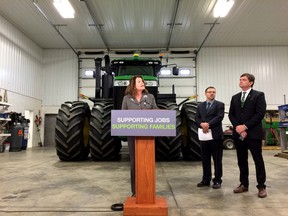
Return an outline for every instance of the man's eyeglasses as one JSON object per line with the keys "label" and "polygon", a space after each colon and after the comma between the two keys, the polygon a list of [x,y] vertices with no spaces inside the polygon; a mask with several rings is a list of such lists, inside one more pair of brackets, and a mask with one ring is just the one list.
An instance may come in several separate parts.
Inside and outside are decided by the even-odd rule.
{"label": "man's eyeglasses", "polygon": [[208,91],[205,93],[216,93],[216,91]]}

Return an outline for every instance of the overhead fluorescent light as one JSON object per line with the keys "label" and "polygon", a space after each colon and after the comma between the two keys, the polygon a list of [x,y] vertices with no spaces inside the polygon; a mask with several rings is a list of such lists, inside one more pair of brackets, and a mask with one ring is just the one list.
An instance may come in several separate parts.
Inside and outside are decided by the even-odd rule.
{"label": "overhead fluorescent light", "polygon": [[234,0],[218,0],[214,8],[214,17],[224,17],[228,14],[234,3]]}
{"label": "overhead fluorescent light", "polygon": [[53,3],[53,4],[63,18],[74,18],[75,11],[74,10],[72,6],[69,1],[70,0],[54,0]]}

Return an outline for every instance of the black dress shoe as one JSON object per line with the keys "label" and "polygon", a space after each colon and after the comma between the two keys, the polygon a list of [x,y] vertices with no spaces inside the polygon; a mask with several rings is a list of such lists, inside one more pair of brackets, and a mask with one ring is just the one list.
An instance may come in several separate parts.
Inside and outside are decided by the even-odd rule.
{"label": "black dress shoe", "polygon": [[196,185],[198,186],[196,187],[201,187],[210,186],[210,182],[206,182],[202,181]]}
{"label": "black dress shoe", "polygon": [[221,183],[217,182],[214,182],[214,183],[212,187],[213,189],[217,189],[221,188]]}

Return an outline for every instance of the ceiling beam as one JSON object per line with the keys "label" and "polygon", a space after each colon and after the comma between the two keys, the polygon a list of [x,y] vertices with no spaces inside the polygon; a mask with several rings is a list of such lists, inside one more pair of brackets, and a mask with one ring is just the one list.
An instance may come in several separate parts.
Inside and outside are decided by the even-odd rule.
{"label": "ceiling beam", "polygon": [[207,39],[212,31],[216,24],[219,24],[218,21],[220,18],[219,16],[214,22],[210,28],[210,29],[204,39],[199,48],[197,49],[196,54],[198,54],[202,48]]}
{"label": "ceiling beam", "polygon": [[170,25],[168,36],[168,40],[166,48],[167,52],[168,51],[170,46],[172,34],[173,33],[174,27],[176,24],[175,22],[177,14],[179,7],[180,0],[176,0],[175,3],[175,4],[171,20]]}
{"label": "ceiling beam", "polygon": [[110,51],[110,49],[107,42],[106,38],[105,38],[103,33],[101,27],[103,27],[103,24],[100,24],[97,20],[91,8],[91,4],[89,0],[85,0],[84,2],[94,23],[94,25],[98,31],[101,38],[108,52]]}

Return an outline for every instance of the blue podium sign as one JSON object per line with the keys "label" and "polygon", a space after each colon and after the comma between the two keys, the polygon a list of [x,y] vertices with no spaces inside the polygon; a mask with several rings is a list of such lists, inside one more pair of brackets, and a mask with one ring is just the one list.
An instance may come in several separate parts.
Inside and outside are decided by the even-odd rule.
{"label": "blue podium sign", "polygon": [[111,115],[111,135],[114,136],[176,136],[176,110],[112,110]]}

